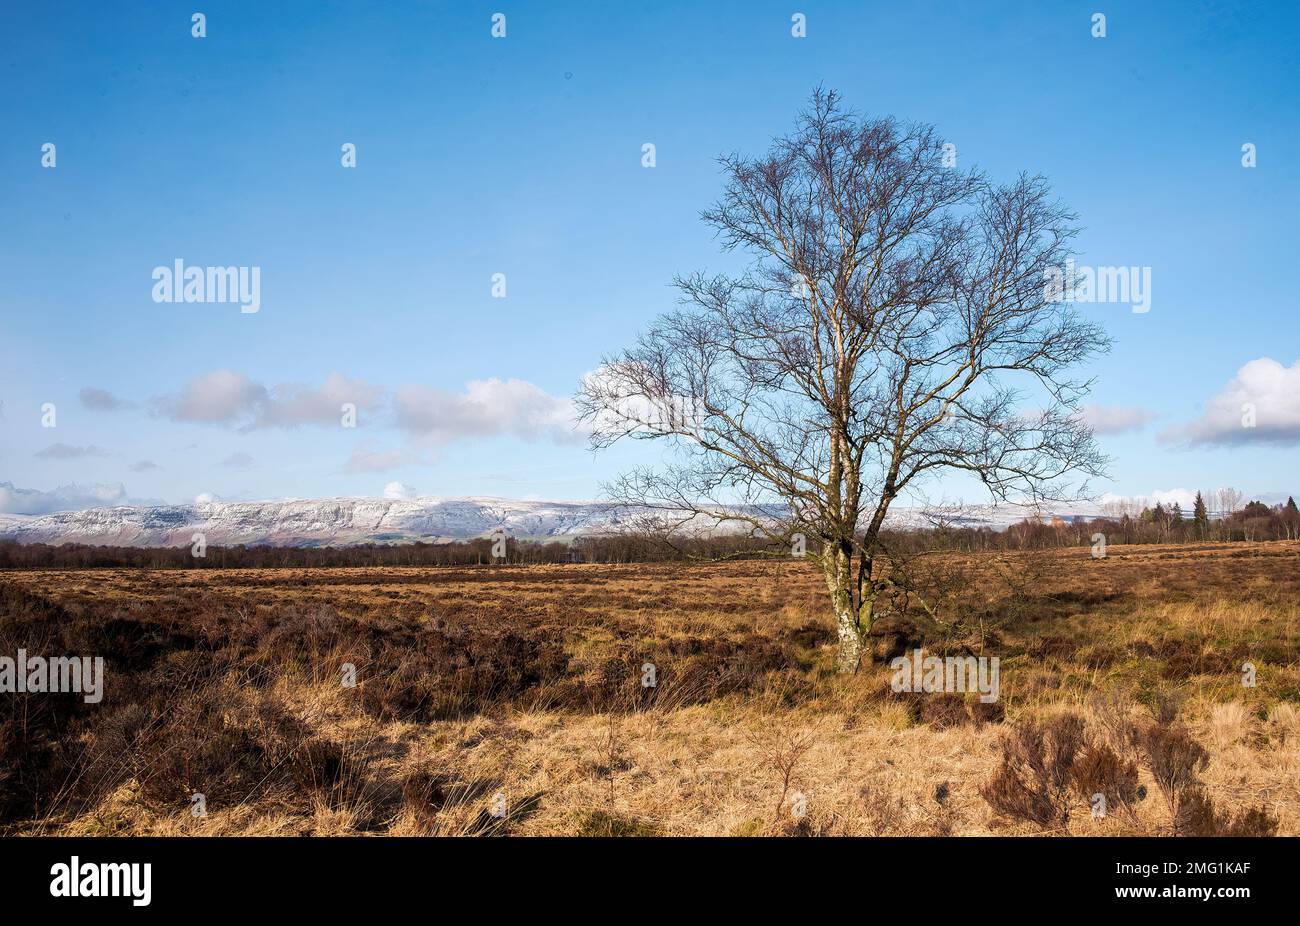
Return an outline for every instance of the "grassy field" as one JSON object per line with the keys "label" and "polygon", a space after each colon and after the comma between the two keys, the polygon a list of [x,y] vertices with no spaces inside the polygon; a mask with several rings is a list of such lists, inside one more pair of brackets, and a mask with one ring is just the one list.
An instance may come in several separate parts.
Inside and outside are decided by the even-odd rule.
{"label": "grassy field", "polygon": [[[935,558],[932,617],[919,609],[881,618],[872,637],[875,662],[850,679],[833,673],[834,641],[823,582],[807,563],[795,560],[660,565],[354,569],[14,571],[0,574],[0,651],[106,656],[105,699],[93,706],[72,695],[6,695],[0,780],[0,826],[10,833],[124,834],[977,834],[1300,833],[1300,543],[1111,547],[1103,560],[1080,550]],[[996,704],[981,704],[969,695],[895,693],[885,659],[921,645],[931,653],[999,657],[1002,687]],[[1095,817],[1089,799],[1095,788],[1108,796],[1108,814]],[[1245,663],[1255,666],[1254,686],[1242,684]]]}

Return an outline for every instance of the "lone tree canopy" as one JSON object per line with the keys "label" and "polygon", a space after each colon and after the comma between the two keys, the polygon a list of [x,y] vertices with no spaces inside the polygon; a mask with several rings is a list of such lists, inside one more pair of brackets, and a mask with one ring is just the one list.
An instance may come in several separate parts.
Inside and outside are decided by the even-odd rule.
{"label": "lone tree canopy", "polygon": [[672,464],[625,473],[608,491],[622,503],[651,506],[678,524],[703,518],[747,522],[756,534],[786,541],[800,533],[808,539],[807,553],[824,572],[837,625],[840,671],[856,671],[878,601],[891,585],[881,533],[890,505],[947,472],[962,471],[979,479],[995,499],[1033,502],[1066,498],[1075,474],[1099,475],[1105,465],[1077,408],[1090,383],[1069,378],[1067,370],[1110,344],[1099,327],[1081,320],[1047,283],[1071,255],[1074,216],[1052,201],[1044,179],[1025,175],[1002,187],[976,172],[944,166],[944,145],[932,126],[863,118],[843,109],[835,92],[818,90],[791,135],[777,139],[764,158],[723,157],[725,184],[721,199],[701,217],[716,229],[725,249],[747,252],[754,260],[741,276],[695,274],[675,281],[683,296],[681,309],[657,319],[631,349],[608,359],[581,385],[577,400],[598,449],[626,437],[667,439],[677,445]]}

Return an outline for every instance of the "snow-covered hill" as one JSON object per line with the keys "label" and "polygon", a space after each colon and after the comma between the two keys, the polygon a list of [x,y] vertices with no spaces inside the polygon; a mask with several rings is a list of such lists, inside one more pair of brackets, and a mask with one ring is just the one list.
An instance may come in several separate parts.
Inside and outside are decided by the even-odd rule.
{"label": "snow-covered hill", "polygon": [[246,503],[212,503],[176,506],[96,508],[37,516],[0,515],[0,536],[26,542],[62,543],[67,542],[132,546],[188,546],[194,533],[203,533],[209,545],[258,544],[297,546],[465,539],[489,535],[498,529],[518,538],[560,537],[619,529],[620,513],[611,505],[514,501],[490,498],[394,500],[371,497]]}
{"label": "snow-covered hill", "polygon": [[[488,536],[498,529],[518,539],[564,539],[582,535],[618,532],[631,524],[639,512],[607,503],[522,501],[494,498],[447,498],[425,497],[411,500],[349,498],[242,503],[217,502],[193,505],[104,507],[34,516],[0,514],[0,538],[27,543],[71,543],[150,547],[190,545],[194,533],[202,533],[210,545],[259,544],[285,546],[313,546],[460,540]],[[1028,510],[1018,506],[986,507],[964,510],[954,523],[1002,528],[1029,515]],[[919,510],[898,508],[890,520],[899,527],[925,525],[927,521]]]}

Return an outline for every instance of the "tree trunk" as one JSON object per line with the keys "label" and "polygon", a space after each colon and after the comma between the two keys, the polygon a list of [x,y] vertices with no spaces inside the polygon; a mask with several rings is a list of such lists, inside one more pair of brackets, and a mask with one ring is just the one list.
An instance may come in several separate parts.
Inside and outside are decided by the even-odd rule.
{"label": "tree trunk", "polygon": [[834,609],[839,648],[836,660],[836,668],[839,673],[853,674],[859,669],[863,649],[863,630],[854,601],[852,590],[853,573],[852,566],[852,548],[846,544],[830,552],[824,559],[823,566]]}
{"label": "tree trunk", "polygon": [[839,673],[854,674],[860,666],[863,647],[863,641],[856,613],[852,607],[836,609],[837,630],[839,641],[839,648],[836,660],[836,668]]}

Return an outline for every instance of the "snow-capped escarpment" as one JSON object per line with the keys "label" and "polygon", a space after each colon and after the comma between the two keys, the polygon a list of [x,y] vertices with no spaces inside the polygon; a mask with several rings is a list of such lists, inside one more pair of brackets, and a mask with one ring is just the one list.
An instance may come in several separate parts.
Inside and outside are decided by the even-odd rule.
{"label": "snow-capped escarpment", "polygon": [[[96,545],[157,547],[189,545],[195,533],[202,533],[209,545],[325,546],[370,543],[436,542],[486,537],[499,530],[519,539],[564,539],[584,535],[613,533],[632,525],[640,512],[610,503],[522,501],[493,498],[422,498],[412,499],[348,498],[240,503],[216,502],[192,505],[103,507],[33,516],[0,514],[0,538],[25,543],[80,543]],[[1003,528],[1034,513],[1020,506],[970,507],[948,521],[958,526]],[[930,519],[916,509],[900,508],[891,513],[890,522],[899,528],[932,526]],[[1055,515],[1069,521],[1073,514]],[[748,529],[736,522],[736,530]]]}
{"label": "snow-capped escarpment", "polygon": [[611,504],[532,502],[487,498],[394,500],[371,497],[246,503],[223,503],[146,507],[122,506],[53,513],[41,516],[0,515],[0,538],[29,543],[76,543],[152,547],[188,545],[194,533],[204,533],[207,543],[217,545],[254,544],[301,546],[460,540],[489,535],[498,529],[518,538],[544,538],[613,531],[628,519],[626,512]]}

